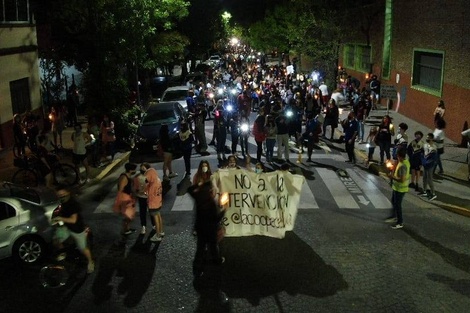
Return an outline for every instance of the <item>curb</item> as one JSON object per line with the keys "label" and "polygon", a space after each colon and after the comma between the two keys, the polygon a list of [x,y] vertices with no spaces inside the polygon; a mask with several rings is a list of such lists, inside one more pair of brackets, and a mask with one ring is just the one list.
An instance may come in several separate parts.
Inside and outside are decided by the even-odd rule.
{"label": "curb", "polygon": [[[435,205],[443,209],[463,216],[470,217],[470,210],[456,205],[439,202],[434,202],[434,206]],[[365,167],[358,165],[362,168],[365,169],[374,174],[381,177],[385,180],[388,180],[387,172],[383,171],[383,167],[382,167],[375,163],[370,163],[369,167]],[[360,158],[365,159],[367,158],[367,154],[359,148],[355,148],[355,152]]]}
{"label": "curb", "polygon": [[121,158],[118,158],[114,160],[109,164],[106,167],[106,168],[101,171],[99,175],[94,178],[94,180],[99,181],[106,177],[110,171],[111,172],[115,167],[119,166],[128,161],[130,153],[129,151],[123,154]]}

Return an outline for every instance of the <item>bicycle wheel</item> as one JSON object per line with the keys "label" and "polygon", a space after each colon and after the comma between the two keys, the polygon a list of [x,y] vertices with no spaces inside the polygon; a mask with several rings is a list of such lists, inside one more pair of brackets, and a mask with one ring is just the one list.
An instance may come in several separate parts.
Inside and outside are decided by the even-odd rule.
{"label": "bicycle wheel", "polygon": [[13,183],[29,187],[37,187],[38,185],[38,178],[36,174],[33,170],[30,169],[26,169],[22,168],[24,169],[20,169],[13,175],[12,180]]}
{"label": "bicycle wheel", "polygon": [[58,163],[54,169],[53,173],[55,181],[59,186],[71,186],[75,184],[78,180],[78,173],[75,168],[75,167],[69,164],[63,163]]}

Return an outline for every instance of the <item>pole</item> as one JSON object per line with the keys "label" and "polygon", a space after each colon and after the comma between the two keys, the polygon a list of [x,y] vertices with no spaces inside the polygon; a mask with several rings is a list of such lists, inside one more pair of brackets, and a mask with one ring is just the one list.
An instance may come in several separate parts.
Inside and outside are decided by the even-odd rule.
{"label": "pole", "polygon": [[137,100],[137,104],[139,108],[141,107],[140,96],[139,80],[138,71],[138,66],[137,59],[135,63],[136,81],[136,90]]}

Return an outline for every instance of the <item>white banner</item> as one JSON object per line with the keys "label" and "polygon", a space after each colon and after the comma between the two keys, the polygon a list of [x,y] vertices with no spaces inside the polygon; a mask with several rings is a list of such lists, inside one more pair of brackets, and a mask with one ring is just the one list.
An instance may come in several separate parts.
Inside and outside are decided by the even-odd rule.
{"label": "white banner", "polygon": [[219,194],[227,193],[229,197],[228,207],[223,222],[226,229],[226,237],[261,235],[278,238],[284,238],[285,232],[293,230],[297,214],[302,185],[305,181],[304,176],[292,174],[286,171],[277,171],[259,174],[243,169],[221,169],[213,174],[212,178]]}

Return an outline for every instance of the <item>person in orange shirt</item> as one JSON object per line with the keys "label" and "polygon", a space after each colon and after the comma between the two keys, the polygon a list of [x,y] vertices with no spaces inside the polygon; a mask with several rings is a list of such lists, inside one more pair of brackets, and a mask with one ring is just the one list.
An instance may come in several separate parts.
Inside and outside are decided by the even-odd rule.
{"label": "person in orange shirt", "polygon": [[162,183],[158,175],[157,171],[153,168],[148,163],[144,163],[141,167],[146,168],[145,175],[147,183],[146,194],[147,192],[147,201],[149,214],[153,217],[155,226],[156,232],[150,239],[150,241],[155,242],[163,241],[162,240],[165,234],[163,231],[163,223],[160,211],[162,207]]}

